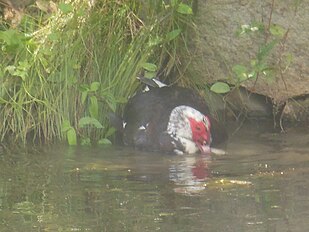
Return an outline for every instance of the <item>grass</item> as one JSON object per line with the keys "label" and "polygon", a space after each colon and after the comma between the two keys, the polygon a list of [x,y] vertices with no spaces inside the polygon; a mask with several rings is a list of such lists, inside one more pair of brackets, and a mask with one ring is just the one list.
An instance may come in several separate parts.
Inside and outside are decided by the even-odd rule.
{"label": "grass", "polygon": [[[109,143],[108,137],[113,134],[113,129],[108,126],[107,113],[111,111],[121,113],[123,105],[139,86],[136,77],[144,70],[149,77],[160,70],[163,76],[167,76],[172,72],[182,72],[186,66],[183,58],[188,54],[187,42],[187,27],[194,27],[190,6],[176,1],[171,5],[167,5],[162,1],[140,1],[136,0],[126,1],[99,0],[91,7],[86,0],[59,2],[56,9],[53,13],[44,13],[32,6],[32,12],[24,16],[22,21],[17,28],[12,29],[2,20],[0,35],[0,44],[2,48],[0,70],[0,118],[4,120],[0,125],[0,142],[7,141],[20,142],[25,144],[29,142],[43,142],[47,143],[66,140],[71,144]],[[151,63],[152,70],[147,69]]]}

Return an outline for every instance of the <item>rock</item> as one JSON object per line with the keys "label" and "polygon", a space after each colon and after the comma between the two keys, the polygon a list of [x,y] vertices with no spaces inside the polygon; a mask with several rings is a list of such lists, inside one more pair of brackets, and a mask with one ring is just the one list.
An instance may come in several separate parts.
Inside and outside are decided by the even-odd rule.
{"label": "rock", "polygon": [[[307,30],[309,23],[309,6],[308,1],[297,1],[293,0],[281,1],[276,1],[272,9],[272,0],[254,1],[247,0],[235,1],[220,0],[216,1],[199,1],[197,15],[197,24],[200,31],[200,36],[197,40],[196,45],[198,53],[192,68],[197,76],[205,82],[205,78],[208,83],[213,83],[218,80],[223,80],[233,84],[235,76],[232,70],[233,66],[239,64],[251,69],[252,62],[256,58],[259,48],[265,43],[266,35],[261,32],[239,37],[234,35],[241,25],[248,25],[254,22],[259,22],[267,26],[271,14],[271,24],[279,26],[288,32],[285,39],[275,46],[267,58],[267,62],[273,67],[273,72],[272,76],[265,76],[261,72],[257,81],[253,80],[243,82],[241,85],[252,92],[269,97],[276,103],[282,103],[292,98],[309,94],[309,68],[308,64],[309,60],[309,30]],[[268,38],[268,43],[269,41],[273,38]]]}
{"label": "rock", "polygon": [[251,92],[242,87],[240,87],[240,88],[232,90],[231,92],[226,95],[225,99],[228,103],[229,108],[234,112],[234,114],[240,115],[241,114],[245,115],[246,117],[257,118],[271,118],[273,114],[272,108],[272,101],[268,97],[254,93]]}

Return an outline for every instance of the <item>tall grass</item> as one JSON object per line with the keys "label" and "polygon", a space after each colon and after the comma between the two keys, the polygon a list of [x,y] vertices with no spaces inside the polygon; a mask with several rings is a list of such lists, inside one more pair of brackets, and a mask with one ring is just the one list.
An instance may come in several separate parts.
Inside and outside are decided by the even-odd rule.
{"label": "tall grass", "polygon": [[122,106],[139,86],[136,78],[143,69],[151,64],[156,70],[145,70],[150,74],[159,70],[155,67],[163,67],[162,71],[166,76],[174,69],[181,70],[180,55],[182,51],[187,51],[186,44],[186,28],[193,24],[189,5],[174,1],[174,5],[166,5],[164,1],[112,0],[97,0],[94,5],[89,5],[89,1],[83,0],[76,0],[58,4],[57,10],[51,14],[40,14],[40,16],[26,15],[17,29],[8,29],[0,31],[0,43],[2,47],[0,70],[0,141],[8,140],[26,143],[30,141],[50,142],[68,140],[70,144],[98,142],[109,142],[106,138],[114,132],[108,125],[107,113],[111,111],[121,112]]}

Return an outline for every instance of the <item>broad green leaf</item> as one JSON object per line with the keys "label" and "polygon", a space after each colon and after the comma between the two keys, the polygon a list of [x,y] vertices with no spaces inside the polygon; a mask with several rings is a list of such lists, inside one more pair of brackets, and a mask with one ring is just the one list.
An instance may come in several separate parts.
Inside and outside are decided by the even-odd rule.
{"label": "broad green leaf", "polygon": [[92,96],[91,95],[90,100],[89,110],[91,117],[96,118],[98,118],[98,103],[97,98],[96,96]]}
{"label": "broad green leaf", "polygon": [[181,33],[181,29],[176,29],[166,34],[166,40],[169,41],[173,40]]}
{"label": "broad green leaf", "polygon": [[78,86],[79,91],[83,92],[88,91],[90,90],[89,86],[85,84],[82,84]]}
{"label": "broad green leaf", "polygon": [[245,78],[247,78],[247,68],[245,66],[241,65],[237,65],[233,66],[232,70],[236,75],[239,80]]}
{"label": "broad green leaf", "polygon": [[272,24],[269,29],[270,33],[275,36],[283,37],[286,32],[286,30],[282,27],[276,24]]}
{"label": "broad green leaf", "polygon": [[234,65],[232,69],[235,74],[242,74],[247,72],[247,68],[245,66],[241,65]]}
{"label": "broad green leaf", "polygon": [[64,120],[61,127],[61,130],[63,133],[68,131],[68,130],[72,128],[70,124],[69,120]]}
{"label": "broad green leaf", "polygon": [[26,38],[23,33],[20,33],[19,31],[12,29],[8,29],[10,30],[0,31],[0,42],[2,42],[3,41],[5,45],[1,48],[4,50],[8,52],[16,52],[18,48],[22,47],[24,44],[25,46]]}
{"label": "broad green leaf", "polygon": [[100,86],[100,82],[92,82],[90,86],[90,91],[93,91],[94,92],[98,90]]}
{"label": "broad green leaf", "polygon": [[12,75],[14,75],[15,69],[16,71],[16,66],[12,65],[8,65],[10,66],[6,66],[4,70],[6,72],[7,71]]}
{"label": "broad green leaf", "polygon": [[110,127],[107,132],[106,131],[105,137],[108,137],[112,135],[116,132],[116,129],[114,127]]}
{"label": "broad green leaf", "polygon": [[143,63],[142,66],[144,69],[150,72],[155,72],[157,70],[157,66],[155,64],[151,63]]}
{"label": "broad green leaf", "polygon": [[99,129],[103,128],[102,124],[96,119],[91,117],[84,117],[80,119],[79,122],[79,127],[82,128],[86,126],[94,126],[94,127]]}
{"label": "broad green leaf", "polygon": [[75,129],[71,127],[67,132],[67,136],[68,144],[71,145],[77,145],[77,138],[76,134]]}
{"label": "broad green leaf", "polygon": [[230,89],[229,85],[223,82],[217,82],[211,86],[210,90],[216,93],[217,93],[221,94],[226,93],[230,91]]}
{"label": "broad green leaf", "polygon": [[109,139],[105,138],[104,138],[100,140],[99,139],[98,144],[103,145],[111,145],[112,143]]}
{"label": "broad green leaf", "polygon": [[81,97],[83,105],[84,104],[86,100],[88,95],[88,91],[83,91]]}
{"label": "broad green leaf", "polygon": [[183,3],[180,3],[177,8],[177,12],[181,14],[189,15],[193,14],[192,8],[188,5]]}
{"label": "broad green leaf", "polygon": [[21,78],[24,82],[25,80],[28,75],[28,71],[30,67],[30,64],[26,61],[21,61],[18,66],[12,74],[12,75],[16,76],[21,77]]}
{"label": "broad green leaf", "polygon": [[156,76],[156,72],[146,72],[144,76],[144,77],[152,79],[151,78],[157,77]]}
{"label": "broad green leaf", "polygon": [[24,82],[27,76],[27,72],[23,71],[23,70],[18,69],[14,72],[14,76],[20,77]]}
{"label": "broad green leaf", "polygon": [[73,6],[71,4],[61,3],[59,5],[59,9],[65,14],[69,13],[73,11]]}

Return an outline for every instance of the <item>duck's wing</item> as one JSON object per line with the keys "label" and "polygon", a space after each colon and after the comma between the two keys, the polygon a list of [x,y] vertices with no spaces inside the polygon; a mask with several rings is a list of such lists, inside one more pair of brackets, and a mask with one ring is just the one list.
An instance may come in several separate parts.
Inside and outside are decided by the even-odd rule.
{"label": "duck's wing", "polygon": [[146,85],[146,86],[155,88],[159,88],[167,86],[166,84],[162,82],[155,78],[146,78],[142,76],[138,76],[140,77],[137,77],[137,79]]}

